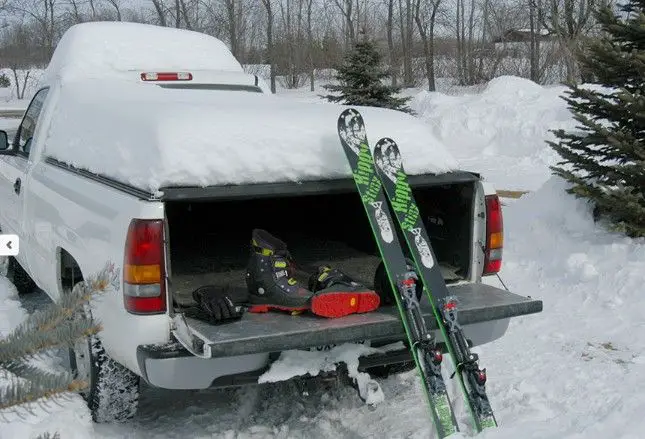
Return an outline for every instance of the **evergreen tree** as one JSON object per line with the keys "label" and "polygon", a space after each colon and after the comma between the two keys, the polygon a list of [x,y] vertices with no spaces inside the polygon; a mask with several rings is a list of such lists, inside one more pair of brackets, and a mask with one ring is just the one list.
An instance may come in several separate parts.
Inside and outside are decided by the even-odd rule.
{"label": "evergreen tree", "polygon": [[9,79],[5,73],[1,73],[0,76],[0,88],[7,88],[11,86],[11,83]]}
{"label": "evergreen tree", "polygon": [[569,192],[593,202],[597,216],[607,220],[611,229],[622,232],[632,237],[645,236],[645,0],[629,0],[619,9],[622,13],[616,13],[607,6],[601,8],[595,13],[603,35],[589,44],[579,58],[583,68],[596,78],[596,85],[592,87],[569,86],[565,99],[575,118],[580,124],[575,131],[554,130],[559,142],[548,142],[563,159],[550,169],[572,184]]}
{"label": "evergreen tree", "polygon": [[358,105],[382,107],[403,111],[409,113],[413,112],[405,105],[410,97],[401,97],[395,96],[401,89],[386,85],[382,81],[389,75],[381,62],[381,56],[374,43],[365,39],[356,43],[354,49],[346,55],[343,63],[338,69],[336,76],[339,85],[325,85],[324,88],[332,92],[340,93],[340,95],[329,94],[322,97],[330,101],[350,105]]}
{"label": "evergreen tree", "polygon": [[80,341],[99,332],[102,327],[90,317],[86,317],[82,312],[85,307],[96,294],[105,292],[109,288],[118,288],[119,272],[110,263],[94,277],[77,284],[72,291],[61,296],[60,300],[29,316],[5,338],[0,341],[0,410],[28,410],[32,403],[43,403],[49,400],[85,390],[89,384],[66,372],[53,372],[44,370],[34,365],[32,359],[50,350],[63,347],[71,348]]}

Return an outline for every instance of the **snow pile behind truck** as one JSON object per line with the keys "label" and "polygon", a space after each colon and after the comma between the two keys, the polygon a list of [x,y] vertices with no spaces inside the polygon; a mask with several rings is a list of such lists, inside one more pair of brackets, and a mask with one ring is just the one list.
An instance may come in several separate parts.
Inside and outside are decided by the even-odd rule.
{"label": "snow pile behind truck", "polygon": [[[350,171],[342,152],[336,129],[337,118],[345,107],[339,105],[289,102],[261,92],[262,86],[253,89],[252,75],[247,75],[219,40],[204,35],[144,25],[113,23],[89,23],[73,28],[61,41],[45,74],[45,83],[59,90],[47,135],[45,155],[67,164],[152,192],[164,187],[181,186],[203,186],[312,180],[349,177]],[[457,164],[445,147],[419,119],[397,111],[362,107],[371,143],[387,135],[398,142],[410,173],[442,173],[456,168]],[[141,73],[169,71],[191,73],[190,79],[170,81],[142,81]],[[140,52],[144,54],[139,61],[135,55]],[[129,46],[121,52],[128,38]],[[204,50],[212,55],[204,58]]]}

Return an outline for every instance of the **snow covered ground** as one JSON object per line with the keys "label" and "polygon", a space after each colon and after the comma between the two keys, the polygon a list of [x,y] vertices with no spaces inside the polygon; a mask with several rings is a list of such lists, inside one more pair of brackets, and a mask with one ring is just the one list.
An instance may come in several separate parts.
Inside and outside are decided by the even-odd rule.
{"label": "snow covered ground", "polygon": [[[645,427],[645,399],[641,390],[645,377],[645,300],[642,287],[645,282],[645,240],[633,240],[606,232],[592,221],[589,205],[565,193],[565,183],[549,175],[548,166],[555,158],[543,143],[548,130],[572,123],[557,97],[561,89],[539,87],[522,80],[502,77],[479,95],[450,96],[437,93],[421,93],[414,101],[415,108],[447,145],[454,145],[454,155],[472,165],[469,169],[484,171],[496,187],[537,190],[504,206],[505,244],[502,278],[511,291],[544,300],[543,313],[514,319],[504,338],[476,349],[489,376],[488,389],[500,427],[477,436],[483,439],[543,438],[548,439],[642,438]],[[362,403],[353,389],[330,384],[309,388],[306,394],[292,382],[270,383],[230,391],[168,391],[144,387],[138,418],[121,425],[93,425],[79,396],[22,420],[0,417],[0,438],[33,438],[46,429],[60,432],[62,438],[382,438],[427,438],[433,436],[415,371],[380,381],[385,400],[372,411]],[[25,313],[21,306],[31,307],[38,293],[19,304],[6,280],[0,278],[0,336],[18,323]],[[302,93],[297,99],[316,99],[309,94]],[[499,286],[495,277],[486,281]]]}

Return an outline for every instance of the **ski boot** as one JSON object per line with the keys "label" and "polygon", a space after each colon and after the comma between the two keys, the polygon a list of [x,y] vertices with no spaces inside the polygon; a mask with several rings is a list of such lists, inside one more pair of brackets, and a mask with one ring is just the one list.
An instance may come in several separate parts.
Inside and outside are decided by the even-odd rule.
{"label": "ski boot", "polygon": [[310,299],[313,293],[300,285],[298,281],[293,277],[293,270],[291,266],[291,257],[284,242],[261,229],[254,229],[252,233],[251,252],[247,268],[246,281],[249,294],[249,312],[267,312],[271,310],[277,310],[290,312],[295,315],[310,309]]}
{"label": "ski boot", "polygon": [[380,306],[380,296],[374,291],[357,282],[341,271],[327,266],[321,266],[316,274],[312,275],[309,280],[309,289],[315,293],[311,299],[311,312],[317,315],[330,318],[342,317],[350,314],[372,312]]}

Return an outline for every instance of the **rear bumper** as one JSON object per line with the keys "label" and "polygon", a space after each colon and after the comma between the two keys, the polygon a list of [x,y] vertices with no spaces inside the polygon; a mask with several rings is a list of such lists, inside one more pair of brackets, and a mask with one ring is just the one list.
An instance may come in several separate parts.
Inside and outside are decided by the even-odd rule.
{"label": "rear bumper", "polygon": [[[213,358],[204,358],[196,357],[177,343],[163,346],[153,345],[138,346],[137,356],[143,379],[152,386],[168,389],[201,389],[240,386],[258,383],[258,378],[269,369],[271,363],[279,357],[280,352],[250,354],[237,356]],[[489,343],[503,336],[509,324],[509,318],[469,325],[464,328],[473,346]],[[412,360],[409,350],[404,348],[359,358],[359,371],[364,372],[373,367],[405,363]]]}
{"label": "rear bumper", "polygon": [[[138,361],[144,379],[153,386],[171,389],[200,389],[256,383],[257,379],[284,350],[295,349],[304,349],[316,346],[370,340],[372,344],[393,342],[403,340],[405,336],[397,310],[393,308],[382,308],[375,312],[336,319],[323,319],[308,315],[292,316],[277,313],[259,314],[247,314],[239,322],[218,326],[212,326],[197,320],[185,319],[196,342],[193,346],[200,346],[203,350],[201,358],[192,354],[178,343],[163,346],[153,345],[139,346],[137,352]],[[461,308],[460,319],[467,337],[473,346],[486,344],[504,336],[512,317],[542,312],[542,302],[514,294],[483,284],[474,284],[449,287],[459,299]],[[360,371],[375,366],[399,363],[411,360],[408,351],[404,349],[360,358]],[[430,328],[434,329],[438,340],[442,340],[429,304],[425,303],[424,315]]]}

